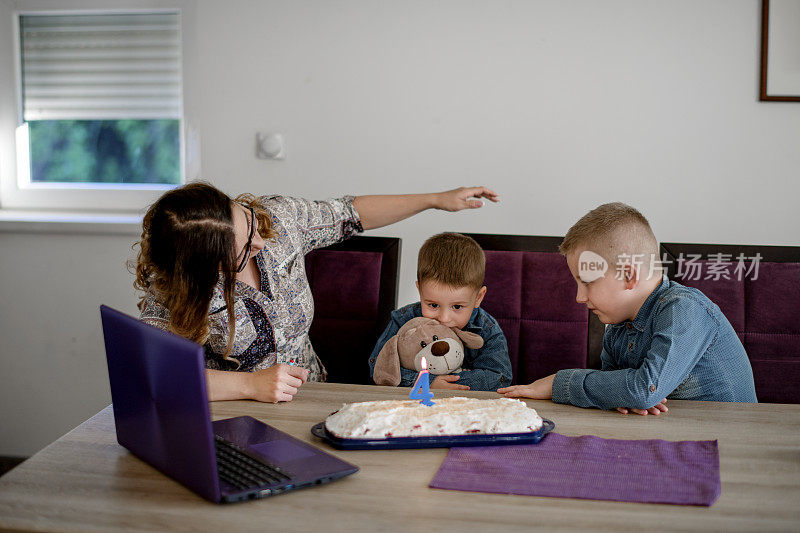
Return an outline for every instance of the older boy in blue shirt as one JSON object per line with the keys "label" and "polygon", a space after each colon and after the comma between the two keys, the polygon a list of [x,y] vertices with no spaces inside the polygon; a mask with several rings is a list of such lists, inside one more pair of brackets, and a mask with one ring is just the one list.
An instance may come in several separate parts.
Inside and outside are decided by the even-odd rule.
{"label": "older boy in blue shirt", "polygon": [[621,203],[603,204],[588,213],[569,230],[560,249],[577,284],[577,301],[584,304],[607,325],[603,341],[602,370],[578,369],[563,370],[529,384],[502,388],[497,391],[509,397],[528,397],[581,406],[657,415],[667,410],[666,398],[677,399],[742,402],[757,402],[751,367],[746,353],[736,333],[719,308],[697,289],[686,287],[668,279],[658,261],[658,244],[646,219],[636,209]]}
{"label": "older boy in blue shirt", "polygon": [[[390,321],[375,347],[369,359],[370,377],[373,378],[376,359],[381,349],[388,340],[397,333],[401,326],[413,318],[422,316],[434,319],[447,326],[478,334],[484,339],[484,346],[478,349],[465,348],[464,359],[461,373],[435,376],[429,373],[430,388],[470,390],[493,390],[511,383],[512,370],[506,339],[497,321],[488,313],[479,307],[487,290],[483,284],[485,272],[485,254],[474,239],[458,233],[442,233],[429,238],[419,250],[417,270],[417,286],[420,296],[420,301],[392,312]],[[418,371],[401,368],[401,386],[413,386],[418,376]]]}

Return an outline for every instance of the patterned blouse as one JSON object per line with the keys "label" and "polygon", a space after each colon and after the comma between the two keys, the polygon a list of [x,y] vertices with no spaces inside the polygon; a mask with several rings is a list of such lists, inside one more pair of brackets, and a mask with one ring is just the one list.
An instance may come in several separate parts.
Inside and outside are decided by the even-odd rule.
{"label": "patterned blouse", "polygon": [[[254,257],[261,277],[261,291],[245,283],[236,280],[234,299],[235,332],[234,344],[230,354],[242,364],[238,369],[236,363],[222,359],[228,340],[228,315],[223,297],[221,280],[214,289],[209,311],[210,335],[205,345],[206,367],[210,369],[252,371],[260,370],[283,362],[309,369],[308,381],[324,381],[327,373],[311,344],[309,334],[314,312],[313,300],[305,270],[304,255],[314,249],[339,242],[363,231],[359,215],[353,206],[353,196],[323,201],[310,201],[298,198],[267,196],[258,199],[271,218],[276,237],[266,241],[266,246]],[[168,329],[170,312],[159,301],[155,293],[151,291],[145,295],[145,304],[140,317],[142,321],[163,329]]]}

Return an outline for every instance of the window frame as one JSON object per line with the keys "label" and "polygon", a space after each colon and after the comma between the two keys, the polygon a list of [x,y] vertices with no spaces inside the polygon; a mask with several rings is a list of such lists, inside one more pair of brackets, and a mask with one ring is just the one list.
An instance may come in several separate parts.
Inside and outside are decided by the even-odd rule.
{"label": "window frame", "polygon": [[[55,4],[59,8],[47,7],[40,8],[42,3],[22,0],[0,12],[3,19],[0,24],[8,25],[7,17],[11,16],[13,46],[11,47],[13,72],[9,72],[13,90],[0,98],[0,123],[0,211],[13,210],[38,210],[46,212],[93,212],[140,213],[166,191],[187,182],[187,168],[199,169],[199,143],[196,132],[191,129],[186,115],[185,96],[186,50],[190,49],[184,25],[188,11],[194,8],[189,1],[175,1],[166,6],[153,7],[151,2],[131,1],[126,8],[107,8],[99,1],[74,0]],[[110,184],[86,182],[82,183],[36,183],[30,181],[29,146],[27,135],[28,126],[23,117],[22,56],[20,33],[20,17],[26,15],[59,15],[149,13],[174,12],[178,13],[181,52],[180,65],[180,81],[181,115],[179,121],[180,182],[176,184]],[[13,121],[3,114],[3,109],[10,110],[13,105]],[[0,61],[0,78],[3,74],[1,66],[9,63]],[[6,48],[0,42],[0,49]]]}

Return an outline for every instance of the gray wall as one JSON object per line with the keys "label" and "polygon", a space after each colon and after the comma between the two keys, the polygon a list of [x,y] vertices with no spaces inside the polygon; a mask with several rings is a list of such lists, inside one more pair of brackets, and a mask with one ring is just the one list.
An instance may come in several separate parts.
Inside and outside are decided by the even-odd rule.
{"label": "gray wall", "polygon": [[[800,104],[758,103],[760,0],[688,0],[671,2],[632,0],[550,2],[526,0],[494,1],[218,1],[202,0],[184,22],[191,49],[186,51],[185,98],[186,113],[201,142],[201,175],[229,192],[281,193],[319,198],[342,194],[422,192],[472,184],[489,184],[501,194],[502,204],[459,214],[429,213],[372,233],[403,238],[400,304],[415,300],[413,276],[416,251],[426,236],[442,230],[562,236],[577,218],[600,203],[615,200],[631,203],[648,216],[659,239],[672,241],[800,245],[797,199],[800,195]],[[125,264],[135,235],[25,233],[8,227],[0,235],[0,369],[0,455],[30,455],[110,402],[96,305],[103,302],[134,312],[136,300]],[[287,140],[285,161],[262,161],[254,157],[254,137],[257,131],[282,132]]]}

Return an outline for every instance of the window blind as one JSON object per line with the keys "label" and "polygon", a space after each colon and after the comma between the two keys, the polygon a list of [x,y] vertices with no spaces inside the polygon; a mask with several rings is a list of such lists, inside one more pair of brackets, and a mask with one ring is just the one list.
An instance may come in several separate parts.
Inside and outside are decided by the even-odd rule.
{"label": "window blind", "polygon": [[181,115],[181,85],[179,15],[175,12],[154,13],[55,15],[21,15],[20,21],[23,109],[23,120],[60,120],[179,119]]}

